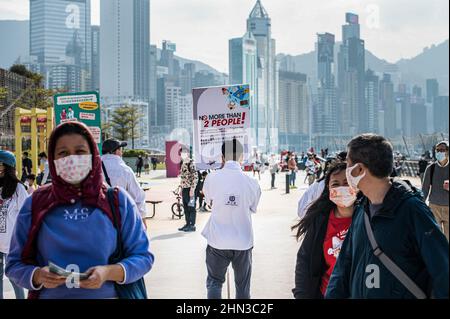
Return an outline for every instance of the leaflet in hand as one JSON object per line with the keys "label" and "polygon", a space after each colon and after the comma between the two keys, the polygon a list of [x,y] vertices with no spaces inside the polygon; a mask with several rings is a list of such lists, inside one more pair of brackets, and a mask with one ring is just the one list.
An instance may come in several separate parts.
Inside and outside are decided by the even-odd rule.
{"label": "leaflet in hand", "polygon": [[66,278],[72,275],[73,276],[79,276],[79,279],[82,280],[86,280],[89,276],[88,274],[84,273],[80,273],[72,272],[68,271],[61,267],[51,262],[49,262],[48,267],[49,265],[49,270],[50,272]]}

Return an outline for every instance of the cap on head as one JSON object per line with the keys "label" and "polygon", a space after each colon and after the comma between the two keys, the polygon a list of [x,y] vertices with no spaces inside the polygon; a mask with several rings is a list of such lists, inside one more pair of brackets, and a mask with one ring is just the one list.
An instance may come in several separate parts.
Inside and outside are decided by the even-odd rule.
{"label": "cap on head", "polygon": [[114,139],[108,139],[103,142],[102,147],[102,153],[105,154],[109,154],[113,153],[118,149],[122,147],[126,147],[127,146],[127,142],[120,141],[116,139],[112,138]]}
{"label": "cap on head", "polygon": [[436,148],[439,146],[444,145],[445,145],[445,146],[448,152],[449,148],[449,142],[445,140],[442,141],[436,144]]}
{"label": "cap on head", "polygon": [[15,155],[12,153],[8,151],[0,150],[0,162],[11,167],[16,167],[16,162]]}

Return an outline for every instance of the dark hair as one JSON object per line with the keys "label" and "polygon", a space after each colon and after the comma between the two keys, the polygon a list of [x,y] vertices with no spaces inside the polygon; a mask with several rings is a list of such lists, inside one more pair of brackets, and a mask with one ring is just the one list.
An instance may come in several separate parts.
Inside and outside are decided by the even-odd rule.
{"label": "dark hair", "polygon": [[292,227],[292,230],[298,229],[296,236],[297,240],[303,235],[307,233],[310,228],[313,224],[316,218],[321,214],[329,214],[332,209],[336,208],[336,204],[329,199],[330,194],[329,189],[329,184],[331,176],[341,172],[345,170],[347,166],[346,163],[339,162],[331,165],[327,173],[325,180],[325,186],[324,190],[319,198],[314,202],[310,205],[305,215],[297,224]]}
{"label": "dark hair", "polygon": [[393,165],[394,159],[393,152],[393,148],[390,142],[382,136],[373,134],[362,134],[352,139],[348,145],[348,156],[353,164],[362,163],[367,167],[370,173],[376,177],[381,178],[389,177],[393,170]]}
{"label": "dark hair", "polygon": [[78,124],[67,122],[69,123],[64,123],[62,127],[56,129],[54,136],[52,136],[53,141],[53,150],[52,148],[53,156],[54,158],[55,154],[55,149],[58,139],[66,135],[70,135],[75,134],[81,135],[87,141],[91,151],[91,153],[94,153],[94,148],[98,146],[92,144],[92,141],[90,137],[90,133],[87,128]]}
{"label": "dark hair", "polygon": [[225,141],[222,146],[222,154],[226,161],[232,159],[233,161],[237,161],[243,154],[244,150],[242,145],[235,137],[233,140]]}
{"label": "dark hair", "polygon": [[449,151],[449,147],[448,142],[444,141],[439,142],[438,144],[436,144],[435,148],[438,149],[436,148],[442,145],[444,145],[446,149],[446,151]]}
{"label": "dark hair", "polygon": [[32,180],[35,181],[36,177],[34,174],[31,174],[27,176],[26,179]]}
{"label": "dark hair", "polygon": [[27,152],[23,152],[23,155],[28,157],[29,155],[29,153]]}
{"label": "dark hair", "polygon": [[3,177],[0,177],[0,187],[2,187],[2,190],[1,195],[3,199],[8,199],[12,197],[16,191],[17,187],[17,186],[20,182],[21,185],[21,182],[17,177],[15,168],[10,166],[6,164],[3,164],[5,168]]}
{"label": "dark hair", "polygon": [[42,157],[47,158],[47,154],[44,152],[40,152],[42,153],[39,153],[38,157]]}

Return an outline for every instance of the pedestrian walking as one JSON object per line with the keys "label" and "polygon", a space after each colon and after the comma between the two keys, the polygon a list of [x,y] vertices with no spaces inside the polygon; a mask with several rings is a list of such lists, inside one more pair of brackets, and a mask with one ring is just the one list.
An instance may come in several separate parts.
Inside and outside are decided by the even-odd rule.
{"label": "pedestrian walking", "polygon": [[157,168],[157,164],[158,162],[157,158],[153,157],[152,156],[151,161],[153,169],[154,170],[158,169]]}
{"label": "pedestrian walking", "polygon": [[271,189],[276,189],[275,185],[276,175],[279,171],[280,170],[280,166],[276,158],[275,154],[272,154],[269,160],[269,169],[271,176]]}
{"label": "pedestrian walking", "polygon": [[340,163],[332,164],[324,179],[325,187],[319,198],[310,206],[304,218],[292,229],[297,231],[297,240],[304,239],[298,252],[295,275],[295,287],[293,291],[295,299],[322,299],[325,294],[329,280],[352,220],[354,205],[357,195],[348,185],[346,178],[346,163]]}
{"label": "pedestrian walking", "polygon": [[[5,271],[5,260],[10,251],[11,238],[13,233],[19,212],[28,195],[24,186],[16,175],[16,160],[14,154],[8,151],[0,150],[0,299],[4,299],[3,290],[3,279]],[[21,287],[11,280],[12,285],[15,292],[16,299],[25,299],[24,291]]]}
{"label": "pedestrian walking", "polygon": [[23,154],[22,163],[22,173],[21,182],[24,183],[26,179],[26,177],[32,173],[32,164],[33,166],[31,159],[29,158],[29,154],[28,152],[24,152]]}
{"label": "pedestrian walking", "polygon": [[449,237],[449,192],[448,188],[449,176],[449,145],[448,141],[442,141],[436,145],[435,149],[436,151],[436,161],[426,168],[422,189],[425,200],[429,198],[429,205],[437,222],[441,227],[448,241]]}
{"label": "pedestrian walking", "polygon": [[182,196],[183,206],[185,214],[186,223],[183,227],[179,228],[179,231],[192,232],[196,232],[196,209],[195,207],[196,203],[195,190],[197,185],[198,177],[193,159],[191,158],[188,150],[182,150],[181,157],[182,161],[180,179],[181,177],[180,185],[182,189]]}
{"label": "pedestrian walking", "polygon": [[104,178],[108,185],[112,187],[120,187],[127,191],[136,204],[141,216],[144,217],[147,215],[146,201],[146,197],[145,193],[140,186],[132,169],[123,161],[122,157],[123,153],[122,148],[127,146],[127,142],[122,142],[115,139],[108,139],[103,142],[102,149],[103,156],[101,158]]}
{"label": "pedestrian walking", "polygon": [[144,165],[144,161],[142,157],[142,155],[139,155],[136,161],[136,165],[137,169],[136,174],[137,177],[141,177],[142,169]]}
{"label": "pedestrian walking", "polygon": [[290,187],[292,188],[296,188],[295,181],[296,183],[296,173],[298,170],[297,166],[297,162],[295,160],[295,154],[291,154],[291,155],[288,162],[288,169],[290,172]]}
{"label": "pedestrian walking", "polygon": [[148,155],[147,153],[143,159],[144,169],[145,174],[149,175],[150,173],[150,160]]}
{"label": "pedestrian walking", "polygon": [[49,168],[48,159],[47,155],[45,152],[41,152],[40,154],[39,152],[38,158],[40,165],[44,167],[43,171],[39,174],[38,180],[37,184],[40,186],[47,185],[45,184],[51,183],[51,176]]}
{"label": "pedestrian walking", "polygon": [[355,208],[352,221],[327,288],[326,298],[345,299],[402,299],[434,297],[449,299],[449,244],[436,222],[430,209],[424,202],[420,191],[408,182],[389,178],[393,168],[393,146],[383,137],[372,134],[363,134],[352,139],[348,146],[347,166],[346,173],[349,186],[355,191],[360,190],[364,196]]}
{"label": "pedestrian walking", "polygon": [[33,174],[29,174],[27,178],[25,184],[25,185],[28,195],[31,195],[36,189],[35,184],[36,176]]}
{"label": "pedestrian walking", "polygon": [[212,202],[212,214],[201,234],[207,239],[206,262],[208,275],[207,280],[207,299],[222,299],[222,288],[228,268],[231,262],[234,272],[236,291],[236,299],[250,299],[250,284],[252,268],[252,251],[254,244],[251,213],[256,213],[261,193],[258,181],[242,173],[241,164],[243,157],[243,145],[235,139],[231,141],[226,141],[222,146],[223,169],[210,173],[204,182],[204,191],[207,202]]}
{"label": "pedestrian walking", "polygon": [[[78,122],[67,122],[59,126],[53,131],[49,141],[49,166],[53,177],[52,184],[38,189],[32,196],[27,198],[19,214],[7,261],[6,274],[16,284],[29,290],[29,298],[50,299],[118,299],[129,286],[122,286],[139,281],[152,268],[153,256],[149,251],[149,242],[140,217],[132,198],[121,187],[114,190],[114,205],[108,197],[109,191],[103,179],[100,156],[94,139],[88,127]],[[86,275],[87,279],[81,277],[68,283],[65,277],[52,273],[49,268],[49,263],[53,263],[69,271],[79,272]],[[118,262],[109,262],[116,259],[119,244],[123,255]]]}
{"label": "pedestrian walking", "polygon": [[195,192],[199,202],[199,211],[202,212],[208,212],[208,210],[206,207],[207,203],[204,199],[204,191],[203,193],[204,182],[208,174],[206,170],[202,172],[198,171],[198,179],[197,186]]}

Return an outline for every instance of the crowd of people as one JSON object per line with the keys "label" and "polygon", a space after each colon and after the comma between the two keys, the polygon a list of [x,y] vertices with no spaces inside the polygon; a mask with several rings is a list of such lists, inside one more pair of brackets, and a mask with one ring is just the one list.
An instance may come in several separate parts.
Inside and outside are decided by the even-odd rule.
{"label": "crowd of people", "polygon": [[[243,171],[244,148],[235,138],[222,144],[222,169],[199,172],[188,149],[181,150],[180,183],[185,219],[185,224],[179,231],[195,233],[197,206],[202,213],[211,208],[211,214],[202,234],[206,241],[207,298],[220,300],[228,266],[232,264],[237,299],[251,299],[252,252],[254,245],[252,214],[256,213],[262,192],[259,183],[260,173],[267,169],[271,176],[271,189],[275,189],[277,173],[285,170],[289,176],[289,186],[295,189],[300,170],[305,172],[308,188],[298,202],[298,222],[292,228],[301,243],[297,255],[293,296],[298,299],[391,298],[449,298],[448,233],[449,193],[449,144],[445,140],[435,146],[435,159],[421,173],[422,189],[415,187],[406,179],[393,177],[395,158],[391,143],[380,135],[364,134],[351,139],[346,150],[331,156],[325,148],[318,155],[311,149],[299,155],[293,152],[259,158],[252,166],[254,178]],[[25,298],[24,289],[29,290],[29,298],[81,298],[86,299],[123,298],[146,298],[144,276],[151,270],[154,260],[143,219],[146,215],[145,194],[136,178],[153,163],[146,156],[137,158],[137,175],[122,159],[125,142],[112,139],[103,142],[101,157],[91,132],[84,124],[69,121],[55,128],[49,140],[48,153],[39,153],[39,165],[45,169],[37,176],[32,175],[32,162],[25,153],[22,162],[22,180],[17,179],[15,154],[0,150],[0,284],[5,274],[11,282],[18,299]],[[55,264],[76,274],[75,289],[68,284],[66,275],[54,271]],[[3,285],[0,285],[0,298],[3,298]]]}

